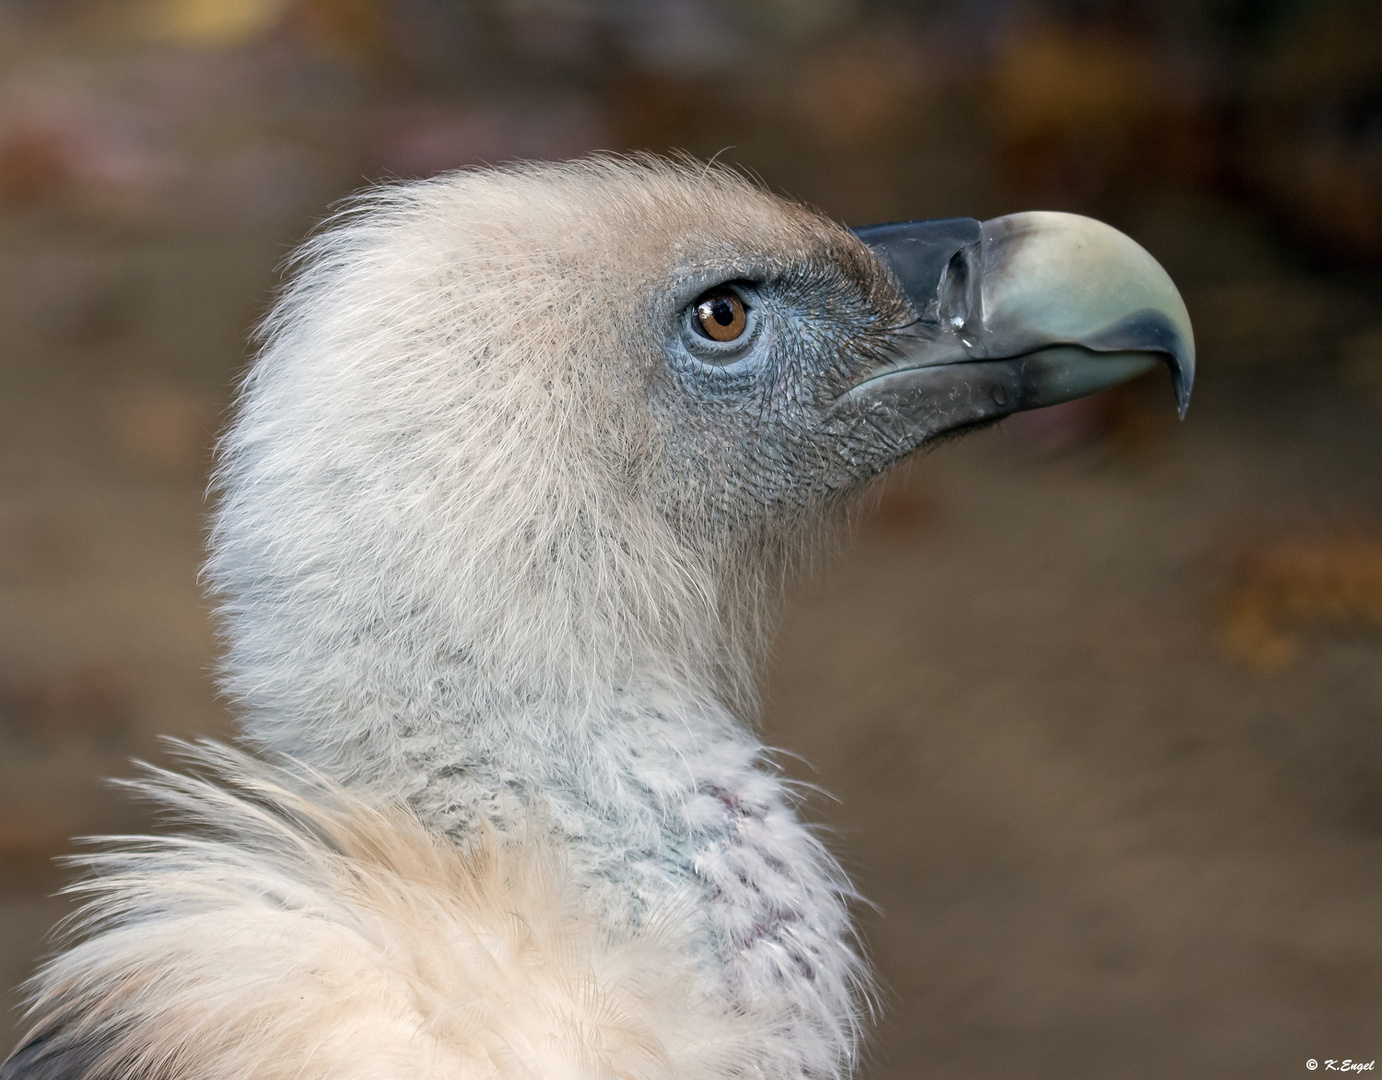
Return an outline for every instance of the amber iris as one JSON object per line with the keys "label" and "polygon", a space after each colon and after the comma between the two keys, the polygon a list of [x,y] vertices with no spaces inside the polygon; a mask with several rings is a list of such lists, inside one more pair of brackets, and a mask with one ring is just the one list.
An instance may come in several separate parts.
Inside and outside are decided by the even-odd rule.
{"label": "amber iris", "polygon": [[731,342],[743,334],[747,322],[745,306],[739,296],[729,289],[716,289],[706,293],[695,304],[695,316],[698,327],[704,335],[717,342]]}

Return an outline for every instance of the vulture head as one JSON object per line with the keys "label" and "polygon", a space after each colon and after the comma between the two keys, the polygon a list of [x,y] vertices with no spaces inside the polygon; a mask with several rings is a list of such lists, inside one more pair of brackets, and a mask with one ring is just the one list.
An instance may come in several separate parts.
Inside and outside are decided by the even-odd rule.
{"label": "vulture head", "polygon": [[370,194],[309,245],[274,313],[222,450],[208,578],[222,598],[227,683],[268,763],[209,749],[200,758],[223,782],[163,774],[144,788],[205,829],[203,835],[129,841],[96,859],[83,940],[34,980],[34,1028],[0,1080],[106,1080],[118,1076],[323,1080],[384,1076],[670,1080],[841,1080],[853,1070],[868,981],[848,916],[853,892],[744,722],[753,673],[783,575],[820,541],[870,479],[925,443],[1016,411],[1071,399],[1167,362],[1183,407],[1194,372],[1189,320],[1167,276],[1141,248],[1105,225],[1060,213],[845,228],[720,169],[613,158],[458,174]]}
{"label": "vulture head", "polygon": [[258,741],[345,775],[419,766],[412,753],[499,716],[525,737],[573,731],[609,715],[611,699],[644,696],[745,701],[782,573],[811,548],[872,476],[939,436],[1108,387],[1165,361],[1184,408],[1194,371],[1187,311],[1165,273],[1139,246],[1106,225],[1071,215],[1047,213],[871,226],[852,231],[718,168],[609,158],[458,174],[370,194],[305,249],[299,273],[266,326],[266,348],[244,385],[239,416],[224,444],[209,578],[221,595],[229,650],[226,681]]}

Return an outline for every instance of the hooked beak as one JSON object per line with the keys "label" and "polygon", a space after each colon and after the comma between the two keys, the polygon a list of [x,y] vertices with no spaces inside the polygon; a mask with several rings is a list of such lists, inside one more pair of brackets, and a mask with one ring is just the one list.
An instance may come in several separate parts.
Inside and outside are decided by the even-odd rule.
{"label": "hooked beak", "polygon": [[863,416],[898,440],[913,445],[950,430],[1078,398],[1128,380],[1163,362],[1169,366],[1181,416],[1188,407],[1195,367],[1192,331],[1185,305],[1166,272],[1144,249],[1113,227],[1080,215],[1031,211],[980,222],[967,218],[864,226],[854,231],[893,274],[912,307],[916,319],[895,334],[892,356],[839,398],[832,412]]}

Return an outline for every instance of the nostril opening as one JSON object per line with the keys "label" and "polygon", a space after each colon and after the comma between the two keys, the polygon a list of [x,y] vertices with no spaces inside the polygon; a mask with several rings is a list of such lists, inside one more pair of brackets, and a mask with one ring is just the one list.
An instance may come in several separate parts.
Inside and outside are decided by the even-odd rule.
{"label": "nostril opening", "polygon": [[938,290],[938,319],[942,325],[956,332],[962,331],[970,321],[974,306],[977,279],[972,260],[973,246],[968,246],[959,250],[950,258],[942,275]]}

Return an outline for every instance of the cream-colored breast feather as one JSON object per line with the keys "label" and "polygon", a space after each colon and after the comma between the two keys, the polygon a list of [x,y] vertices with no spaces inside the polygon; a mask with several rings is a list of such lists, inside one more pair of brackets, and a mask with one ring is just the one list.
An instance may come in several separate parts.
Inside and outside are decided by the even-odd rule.
{"label": "cream-colored breast feather", "polygon": [[582,910],[582,895],[535,820],[522,838],[483,832],[464,848],[428,829],[406,809],[365,799],[322,778],[276,769],[223,746],[197,747],[193,761],[214,771],[216,781],[158,771],[136,786],[197,828],[181,836],[147,837],[89,859],[94,876],[73,888],[91,900],[79,928],[100,930],[48,967],[35,1011],[59,1040],[84,1042],[90,1076],[181,1077],[214,1080],[413,1077],[680,1080],[746,1075],[754,1070],[745,1041],[772,1022],[737,1011],[696,973],[684,947],[687,908],[660,911],[639,927],[611,932]]}

